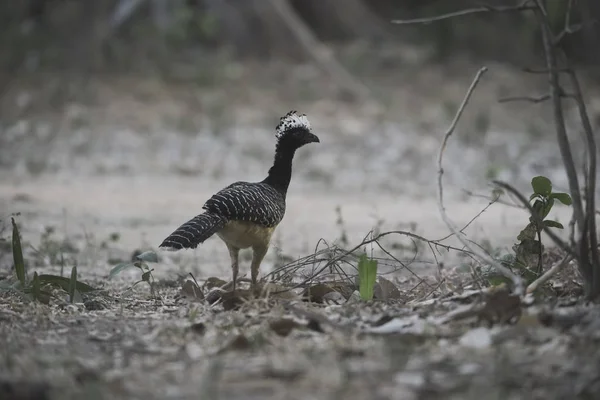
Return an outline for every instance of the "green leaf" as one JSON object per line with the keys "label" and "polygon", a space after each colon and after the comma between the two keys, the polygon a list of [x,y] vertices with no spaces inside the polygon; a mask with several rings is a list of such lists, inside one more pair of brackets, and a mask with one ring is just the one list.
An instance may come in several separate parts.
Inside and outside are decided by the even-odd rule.
{"label": "green leaf", "polygon": [[553,198],[549,198],[543,210],[541,217],[542,219],[546,217],[550,212],[554,204],[554,200]]}
{"label": "green leaf", "polygon": [[158,258],[157,254],[153,251],[147,251],[137,256],[138,259],[147,262],[153,263],[157,263],[158,262]]}
{"label": "green leaf", "polygon": [[74,293],[73,299],[72,303],[83,303],[84,301],[82,296],[79,290],[75,290]]}
{"label": "green leaf", "polygon": [[24,260],[23,255],[19,231],[16,223],[13,217],[11,219],[13,227],[12,238],[12,248],[14,264],[17,277],[21,283],[22,286],[25,286],[25,281],[26,277]]}
{"label": "green leaf", "polygon": [[503,284],[507,284],[507,285],[511,283],[510,279],[503,276],[504,275],[494,273],[487,276],[486,277],[487,280],[490,286],[499,286]]}
{"label": "green leaf", "polygon": [[69,301],[72,305],[75,299],[76,286],[77,282],[77,268],[78,267],[74,266],[72,267],[71,276],[69,282],[68,293],[69,297]]}
{"label": "green leaf", "polygon": [[[42,274],[38,276],[42,283],[51,284],[59,287],[69,294],[71,279],[66,277],[55,275],[46,274]],[[86,284],[80,281],[77,281],[75,286],[76,290],[82,293],[98,290],[93,287]]]}
{"label": "green leaf", "polygon": [[546,197],[550,195],[552,191],[552,185],[551,181],[547,178],[543,176],[537,176],[532,179],[531,184],[535,194],[538,194],[542,196]]}
{"label": "green leaf", "polygon": [[559,222],[551,220],[544,220],[543,222],[546,227],[553,228],[564,229],[564,226]]}
{"label": "green leaf", "polygon": [[550,197],[557,200],[563,204],[568,206],[572,204],[572,199],[570,195],[566,193],[559,192],[557,193],[552,193]]}
{"label": "green leaf", "polygon": [[373,299],[374,290],[374,286],[376,282],[377,272],[377,267],[378,263],[377,260],[369,259],[365,253],[360,258],[358,266],[359,274],[359,291],[361,298],[366,301]]}
{"label": "green leaf", "polygon": [[[544,214],[544,203],[540,200],[536,200],[533,205],[532,207],[534,212],[539,218],[543,219],[544,217],[543,212]],[[531,221],[535,223],[536,220],[532,218]]]}
{"label": "green leaf", "polygon": [[539,196],[538,194],[534,193],[530,195],[529,201],[530,201]]}
{"label": "green leaf", "polygon": [[521,231],[517,237],[517,238],[520,242],[528,240],[534,240],[537,232],[535,223],[531,222]]}
{"label": "green leaf", "polygon": [[119,263],[110,270],[108,278],[110,279],[114,277],[116,275],[127,269],[134,268],[140,268],[134,263]]}

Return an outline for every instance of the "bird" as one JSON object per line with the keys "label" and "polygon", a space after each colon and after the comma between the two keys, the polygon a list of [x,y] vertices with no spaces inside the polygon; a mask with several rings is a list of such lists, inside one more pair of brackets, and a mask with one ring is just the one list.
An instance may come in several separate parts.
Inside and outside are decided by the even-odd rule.
{"label": "bird", "polygon": [[307,116],[292,109],[281,118],[275,130],[276,142],[274,160],[265,179],[259,182],[238,181],[220,190],[207,200],[202,207],[203,212],[180,226],[163,241],[159,248],[169,250],[193,249],[215,234],[226,244],[231,259],[232,277],[232,293],[236,291],[236,283],[239,270],[239,253],[241,249],[252,248],[251,275],[252,288],[256,286],[260,266],[268,250],[273,233],[285,215],[287,193],[292,175],[292,163],[296,150],[309,143],[320,143],[319,137],[314,134]]}

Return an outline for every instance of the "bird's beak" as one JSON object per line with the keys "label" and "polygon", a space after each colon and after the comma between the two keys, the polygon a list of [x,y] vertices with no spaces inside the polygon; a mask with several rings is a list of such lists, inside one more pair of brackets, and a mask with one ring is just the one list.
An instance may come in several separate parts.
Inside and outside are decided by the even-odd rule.
{"label": "bird's beak", "polygon": [[308,143],[314,142],[319,143],[320,143],[320,139],[316,136],[317,135],[311,134],[308,139]]}

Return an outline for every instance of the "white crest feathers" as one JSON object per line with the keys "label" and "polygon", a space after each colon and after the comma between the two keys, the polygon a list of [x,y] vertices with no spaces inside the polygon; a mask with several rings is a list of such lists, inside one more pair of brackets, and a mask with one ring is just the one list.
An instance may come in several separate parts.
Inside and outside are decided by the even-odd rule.
{"label": "white crest feathers", "polygon": [[285,116],[281,117],[280,121],[276,128],[276,138],[279,139],[288,131],[292,129],[299,128],[311,131],[310,123],[308,119],[305,114],[298,115],[296,111],[289,111]]}

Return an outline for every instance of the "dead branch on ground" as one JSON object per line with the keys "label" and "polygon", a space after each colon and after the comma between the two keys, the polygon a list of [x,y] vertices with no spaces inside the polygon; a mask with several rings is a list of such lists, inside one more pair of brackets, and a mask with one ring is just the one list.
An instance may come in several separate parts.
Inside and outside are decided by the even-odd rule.
{"label": "dead branch on ground", "polygon": [[573,260],[573,255],[567,254],[558,262],[549,269],[542,275],[530,284],[528,286],[525,293],[530,294],[534,292],[541,286],[544,284],[569,263]]}

